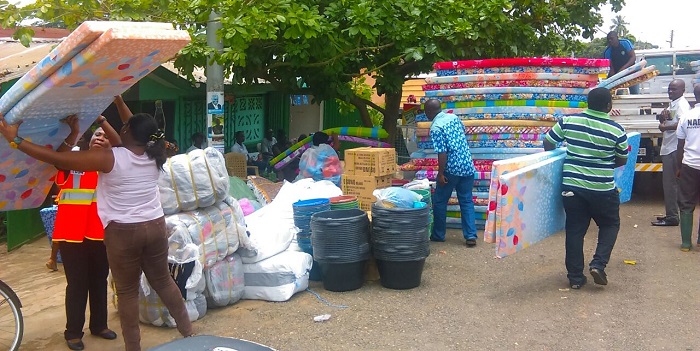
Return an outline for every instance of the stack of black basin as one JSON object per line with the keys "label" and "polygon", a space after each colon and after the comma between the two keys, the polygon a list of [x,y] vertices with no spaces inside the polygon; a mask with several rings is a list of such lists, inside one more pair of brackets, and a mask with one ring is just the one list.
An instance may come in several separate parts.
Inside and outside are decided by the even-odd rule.
{"label": "stack of black basin", "polygon": [[372,207],[372,232],[371,239],[373,255],[376,260],[382,286],[392,289],[410,289],[419,286],[425,261],[430,252],[429,247],[429,240],[430,208],[426,207],[420,208],[385,208],[375,203]]}

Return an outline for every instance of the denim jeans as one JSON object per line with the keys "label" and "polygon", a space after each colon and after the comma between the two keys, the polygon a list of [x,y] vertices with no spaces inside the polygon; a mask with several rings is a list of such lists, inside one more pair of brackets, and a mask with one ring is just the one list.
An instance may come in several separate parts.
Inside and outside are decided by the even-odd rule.
{"label": "denim jeans", "polygon": [[563,203],[566,214],[566,238],[565,242],[566,250],[565,262],[568,273],[568,277],[571,284],[579,284],[583,283],[584,256],[583,251],[584,239],[592,218],[599,228],[597,247],[593,258],[590,264],[590,268],[605,269],[610,258],[620,227],[619,207],[620,203],[619,195],[616,190],[600,192],[566,187],[562,190],[572,192],[574,196],[563,196]]}
{"label": "denim jeans", "polygon": [[433,209],[434,219],[433,230],[431,235],[433,239],[441,241],[445,240],[446,228],[446,223],[447,205],[453,191],[456,190],[461,212],[461,222],[464,239],[476,239],[477,235],[475,223],[475,214],[472,193],[474,182],[474,176],[456,176],[445,173],[447,184],[443,186],[437,185],[433,198]]}

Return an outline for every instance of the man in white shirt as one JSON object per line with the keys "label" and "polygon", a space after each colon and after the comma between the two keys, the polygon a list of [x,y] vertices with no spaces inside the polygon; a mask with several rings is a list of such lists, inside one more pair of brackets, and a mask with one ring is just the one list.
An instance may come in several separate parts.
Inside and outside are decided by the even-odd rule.
{"label": "man in white shirt", "polygon": [[237,131],[235,134],[235,142],[233,146],[231,147],[230,151],[232,152],[244,154],[246,157],[247,162],[251,162],[250,157],[247,149],[245,145],[244,144],[245,140],[245,136],[243,131]]}
{"label": "man in white shirt", "polygon": [[[677,143],[678,155],[677,162],[681,166],[678,174],[679,182],[679,191],[680,221],[681,237],[682,241],[681,250],[685,252],[689,251],[692,247],[693,213],[696,205],[700,196],[700,103],[696,103],[695,107],[690,111],[682,115],[678,125],[677,133],[678,145]],[[694,93],[696,101],[700,101],[700,85],[694,86]],[[698,238],[698,244],[700,244],[700,238]]]}
{"label": "man in white shirt", "polygon": [[655,226],[678,226],[679,222],[678,211],[678,180],[675,176],[680,166],[677,162],[677,146],[678,142],[676,132],[679,119],[682,115],[690,110],[690,105],[683,95],[685,88],[685,82],[680,79],[675,79],[669,84],[668,91],[668,95],[671,102],[668,109],[665,109],[658,117],[660,122],[659,128],[663,133],[663,139],[660,151],[662,161],[663,169],[662,181],[664,193],[665,207],[665,216],[661,217],[657,217],[657,221],[650,223]]}
{"label": "man in white shirt", "polygon": [[187,154],[191,151],[202,148],[204,141],[204,135],[200,132],[196,132],[192,134],[191,139],[192,144],[186,151]]}

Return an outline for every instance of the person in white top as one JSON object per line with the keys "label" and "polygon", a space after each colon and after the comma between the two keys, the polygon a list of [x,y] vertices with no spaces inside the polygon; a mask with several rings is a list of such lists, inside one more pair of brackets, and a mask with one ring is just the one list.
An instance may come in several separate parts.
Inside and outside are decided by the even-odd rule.
{"label": "person in white top", "polygon": [[196,132],[192,134],[191,139],[192,144],[186,151],[187,154],[191,151],[198,149],[202,149],[202,147],[204,143],[204,135],[200,132]]}
{"label": "person in white top", "polygon": [[179,332],[185,337],[193,335],[191,323],[180,291],[170,274],[167,260],[168,248],[168,239],[163,211],[160,203],[157,181],[166,159],[165,138],[154,117],[143,113],[133,115],[122,113],[125,106],[117,106],[124,125],[120,131],[121,143],[114,141],[111,149],[70,152],[57,152],[42,145],[37,145],[18,136],[19,124],[9,125],[0,113],[0,132],[12,147],[34,158],[60,168],[78,171],[100,171],[96,193],[99,216],[104,227],[104,242],[118,297],[118,310],[126,351],[141,351],[140,342],[138,299],[141,273],[143,272],[175,320]]}
{"label": "person in white top", "polygon": [[[679,184],[680,227],[682,243],[681,248],[682,251],[689,251],[692,247],[693,213],[696,205],[700,196],[700,103],[696,103],[695,107],[690,111],[682,115],[678,125],[677,132],[678,143],[677,144],[678,153],[677,162],[681,166],[678,172]],[[694,94],[696,102],[700,102],[700,85],[695,85],[694,90]],[[700,236],[697,242],[700,245]]]}
{"label": "person in white top", "polygon": [[679,211],[678,198],[678,180],[675,176],[680,166],[677,162],[677,140],[676,131],[679,119],[683,114],[690,110],[690,105],[683,95],[685,88],[685,82],[680,79],[675,79],[669,84],[668,91],[668,95],[671,102],[668,109],[663,110],[657,117],[660,123],[659,128],[663,133],[663,139],[660,151],[663,166],[662,181],[664,194],[665,210],[665,216],[657,217],[657,221],[650,223],[655,226],[678,226],[679,222],[678,211]]}
{"label": "person in white top", "polygon": [[235,142],[233,146],[231,147],[230,151],[232,152],[244,154],[246,157],[247,162],[250,162],[250,157],[247,149],[245,145],[244,144],[245,140],[245,136],[243,131],[237,131],[235,134]]}

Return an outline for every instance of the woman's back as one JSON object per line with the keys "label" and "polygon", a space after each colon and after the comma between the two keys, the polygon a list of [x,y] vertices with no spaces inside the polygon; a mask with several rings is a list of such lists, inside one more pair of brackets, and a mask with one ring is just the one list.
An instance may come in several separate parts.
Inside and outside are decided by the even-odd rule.
{"label": "woman's back", "polygon": [[114,156],[114,168],[108,173],[101,173],[97,189],[97,196],[98,212],[104,228],[112,221],[120,223],[135,223],[147,221],[159,218],[164,215],[161,205],[157,184],[160,172],[156,166],[156,161],[149,158],[146,154],[137,155],[122,147],[112,148]]}

